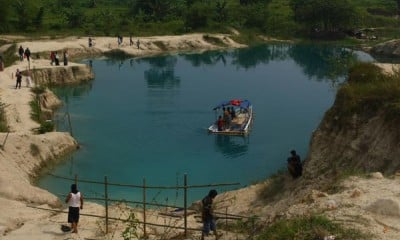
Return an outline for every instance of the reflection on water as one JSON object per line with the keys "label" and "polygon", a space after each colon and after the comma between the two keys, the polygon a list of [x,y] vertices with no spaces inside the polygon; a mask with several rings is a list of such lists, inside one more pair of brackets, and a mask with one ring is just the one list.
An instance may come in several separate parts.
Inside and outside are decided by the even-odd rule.
{"label": "reflection on water", "polygon": [[145,62],[150,65],[150,69],[144,71],[144,76],[147,82],[149,88],[156,88],[167,89],[178,88],[180,83],[180,78],[176,76],[174,71],[177,60],[176,56],[162,56],[164,57],[157,56],[159,57],[147,58],[142,58],[137,60],[138,63]]}
{"label": "reflection on water", "polygon": [[322,45],[307,45],[293,45],[289,51],[289,55],[298,65],[302,67],[305,74],[311,78],[315,79],[319,81],[326,78],[334,82],[341,77],[346,76],[348,70],[358,59],[356,53],[350,49],[338,47],[329,47]]}
{"label": "reflection on water", "polygon": [[249,137],[237,136],[232,136],[219,134],[215,134],[215,144],[217,148],[217,150],[221,152],[224,156],[226,156],[230,158],[235,158],[239,157],[243,155],[248,151],[249,143]]}
{"label": "reflection on water", "polygon": [[[94,81],[80,86],[57,88],[54,92],[66,103],[58,115],[70,112],[74,136],[82,146],[73,156],[73,162],[58,166],[53,172],[58,175],[72,177],[76,174],[90,180],[100,179],[107,174],[114,182],[134,184],[146,177],[154,185],[174,184],[175,172],[188,173],[192,182],[198,184],[239,182],[245,185],[268,176],[285,165],[287,152],[294,148],[302,155],[306,155],[310,134],[318,125],[324,113],[333,103],[336,85],[332,84],[345,78],[349,66],[358,59],[357,53],[338,47],[278,44],[226,51],[211,51],[201,54],[184,54],[123,60],[88,60],[97,76]],[[214,117],[211,109],[217,102],[232,98],[250,99],[254,104],[257,122],[248,138],[207,134],[207,128]],[[40,182],[41,186],[53,192],[65,187],[63,182],[44,177]],[[91,186],[85,192],[102,192],[101,187]],[[191,195],[189,201],[201,198],[205,193],[199,190],[199,195]],[[114,190],[115,199],[130,194]],[[297,122],[292,121],[295,113]]]}

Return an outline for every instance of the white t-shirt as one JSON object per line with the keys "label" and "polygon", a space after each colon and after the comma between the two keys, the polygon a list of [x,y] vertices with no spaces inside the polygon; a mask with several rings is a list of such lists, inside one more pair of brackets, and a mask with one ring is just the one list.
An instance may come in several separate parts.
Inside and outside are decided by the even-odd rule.
{"label": "white t-shirt", "polygon": [[80,205],[81,193],[79,192],[75,193],[77,194],[71,193],[69,194],[71,194],[71,198],[70,198],[68,203],[70,207],[80,207]]}

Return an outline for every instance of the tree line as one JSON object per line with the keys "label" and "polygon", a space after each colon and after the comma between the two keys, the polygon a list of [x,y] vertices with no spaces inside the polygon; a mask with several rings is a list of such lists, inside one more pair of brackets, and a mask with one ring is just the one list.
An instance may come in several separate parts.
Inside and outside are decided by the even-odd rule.
{"label": "tree line", "polygon": [[113,35],[118,33],[145,34],[176,34],[200,31],[210,31],[223,32],[233,28],[243,31],[253,31],[273,36],[295,36],[299,34],[309,35],[315,33],[334,34],[350,28],[364,26],[373,27],[399,24],[395,17],[400,14],[400,0],[370,0],[366,5],[365,1],[355,0],[0,0],[0,33],[22,32],[31,33],[57,33],[70,32],[86,34]]}

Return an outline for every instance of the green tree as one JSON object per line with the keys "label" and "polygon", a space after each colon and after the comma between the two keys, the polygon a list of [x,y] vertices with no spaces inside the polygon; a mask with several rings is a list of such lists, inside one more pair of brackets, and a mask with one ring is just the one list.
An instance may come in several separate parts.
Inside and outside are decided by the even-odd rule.
{"label": "green tree", "polygon": [[33,1],[27,0],[16,0],[13,5],[17,18],[17,22],[18,28],[21,30],[25,30],[29,28],[27,27],[31,27],[31,26],[38,14],[39,8]]}
{"label": "green tree", "polygon": [[68,25],[72,28],[80,27],[84,22],[85,20],[85,16],[83,12],[80,8],[67,8],[69,9],[65,9],[64,12]]}
{"label": "green tree", "polygon": [[211,9],[210,5],[206,5],[201,3],[194,3],[188,10],[186,14],[185,21],[185,25],[189,30],[193,30],[207,27],[210,16],[210,14],[213,10]]}
{"label": "green tree", "polygon": [[295,15],[295,19],[297,22],[305,24],[307,28],[313,29],[317,29],[326,32],[336,32],[342,29],[348,28],[348,26],[352,24],[356,18],[356,11],[354,7],[349,0],[292,0],[292,7]]}
{"label": "green tree", "polygon": [[135,0],[132,5],[130,10],[131,14],[136,15],[141,12],[142,12],[146,15],[148,20],[151,21],[160,21],[162,20],[169,14],[174,1],[170,0]]}
{"label": "green tree", "polygon": [[218,1],[217,0],[215,9],[216,13],[216,19],[214,19],[218,22],[223,22],[227,20],[228,15],[227,4],[226,0],[222,0],[224,1]]}
{"label": "green tree", "polygon": [[397,3],[397,14],[399,18],[400,16],[400,0],[395,0]]}
{"label": "green tree", "polygon": [[2,32],[7,31],[8,27],[9,18],[11,11],[11,7],[10,9],[11,4],[11,0],[0,0],[0,32]]}

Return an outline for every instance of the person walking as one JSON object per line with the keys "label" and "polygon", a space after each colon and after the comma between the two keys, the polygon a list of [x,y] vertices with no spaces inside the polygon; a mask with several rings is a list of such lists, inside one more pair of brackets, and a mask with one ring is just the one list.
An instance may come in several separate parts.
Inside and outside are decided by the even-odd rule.
{"label": "person walking", "polygon": [[29,48],[27,47],[24,52],[25,55],[28,61],[29,63],[30,61],[31,52]]}
{"label": "person walking", "polygon": [[83,209],[83,195],[78,191],[76,183],[71,185],[71,190],[67,197],[65,201],[68,205],[69,206],[68,219],[68,223],[72,223],[71,224],[72,233],[77,233],[78,231],[78,225],[80,214],[80,210]]}
{"label": "person walking", "polygon": [[22,79],[22,75],[20,71],[19,70],[18,68],[16,71],[15,77],[16,75],[16,85],[15,89],[21,88]]}
{"label": "person walking", "polygon": [[204,237],[209,235],[210,231],[210,230],[214,232],[215,238],[216,239],[220,238],[217,232],[216,227],[215,217],[213,211],[213,206],[212,206],[214,198],[217,196],[217,191],[213,189],[209,191],[208,195],[203,198],[202,201],[202,216],[203,226],[201,239],[204,240]]}
{"label": "person walking", "polygon": [[24,55],[24,50],[22,46],[22,44],[19,48],[18,53],[19,53],[20,61],[23,61]]}

